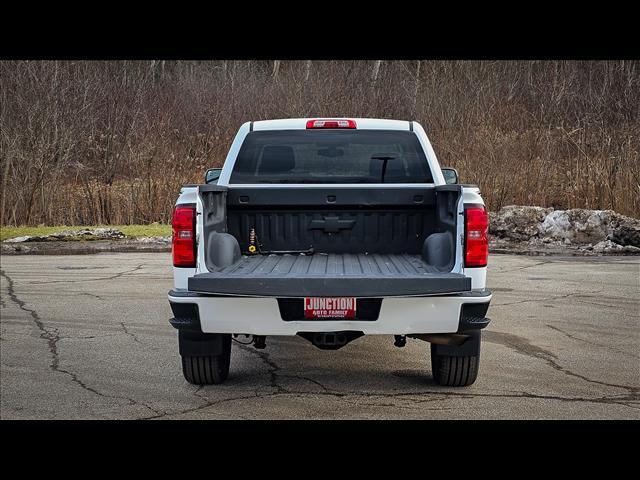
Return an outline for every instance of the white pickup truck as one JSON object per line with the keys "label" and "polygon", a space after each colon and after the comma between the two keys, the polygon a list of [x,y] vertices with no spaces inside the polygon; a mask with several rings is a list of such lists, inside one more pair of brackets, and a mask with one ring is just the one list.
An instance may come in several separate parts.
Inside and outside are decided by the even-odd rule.
{"label": "white pickup truck", "polygon": [[316,119],[259,120],[241,125],[220,172],[208,171],[206,184],[183,186],[173,214],[173,244],[174,288],[167,294],[174,317],[169,321],[177,330],[184,377],[193,384],[219,384],[228,377],[232,340],[249,339],[256,348],[265,348],[266,336],[300,336],[320,349],[337,349],[365,334],[394,335],[394,345],[404,347],[407,338],[430,342],[433,378],[441,385],[464,386],[474,383],[478,372],[482,328],[486,327],[491,292],[485,288],[488,251],[488,216],[477,186],[460,185],[454,169],[441,169],[424,129],[417,122],[379,119]]}

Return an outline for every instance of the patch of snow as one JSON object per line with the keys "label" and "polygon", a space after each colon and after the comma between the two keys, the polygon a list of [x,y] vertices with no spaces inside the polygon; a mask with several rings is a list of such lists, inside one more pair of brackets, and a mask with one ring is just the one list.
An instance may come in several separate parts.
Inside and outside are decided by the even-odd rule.
{"label": "patch of snow", "polygon": [[102,239],[121,239],[127,236],[119,230],[110,228],[101,227],[93,229],[65,230],[59,232],[55,232],[47,235],[37,236],[24,236],[6,240],[5,242],[10,243],[36,242],[47,241],[64,240],[70,237],[87,237],[88,240],[94,237]]}
{"label": "patch of snow", "polygon": [[593,246],[593,252],[603,254],[610,253],[640,253],[640,248],[629,245],[623,246],[609,240],[605,240],[600,242]]}
{"label": "patch of snow", "polygon": [[551,212],[546,216],[539,229],[539,235],[546,236],[556,239],[578,244],[597,243],[606,239],[609,232],[609,226],[611,223],[611,211],[575,209],[570,210],[558,210]]}
{"label": "patch of snow", "polygon": [[512,205],[503,207],[499,212],[493,212],[489,214],[490,224],[489,233],[494,236],[516,240],[529,240],[538,234],[540,224],[552,209],[533,206],[521,206]]}
{"label": "patch of snow", "polygon": [[[499,211],[490,213],[490,225],[489,232],[493,240],[527,243],[532,247],[539,246],[547,248],[571,248],[598,253],[637,253],[640,249],[640,220],[618,214],[611,210],[596,210],[580,209],[556,210],[549,208],[510,205],[504,207]],[[611,243],[601,243],[609,240]]]}
{"label": "patch of snow", "polygon": [[17,243],[26,242],[30,241],[30,239],[34,237],[30,236],[20,236],[22,237],[17,237],[5,240],[5,242],[10,243]]}
{"label": "patch of snow", "polygon": [[141,237],[136,239],[137,242],[142,243],[171,243],[172,239],[172,236],[163,237],[161,236],[154,236],[150,237]]}

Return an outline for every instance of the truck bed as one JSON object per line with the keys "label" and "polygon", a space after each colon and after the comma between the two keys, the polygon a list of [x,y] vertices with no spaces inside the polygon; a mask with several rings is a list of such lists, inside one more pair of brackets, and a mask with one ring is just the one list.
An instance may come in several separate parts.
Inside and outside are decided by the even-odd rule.
{"label": "truck bed", "polygon": [[379,297],[413,295],[430,295],[465,292],[471,290],[471,280],[462,274],[444,273],[425,263],[420,255],[400,254],[361,254],[317,253],[312,255],[296,254],[242,256],[239,261],[230,266],[208,273],[198,274],[188,280],[189,291],[225,295],[291,297],[322,296]]}

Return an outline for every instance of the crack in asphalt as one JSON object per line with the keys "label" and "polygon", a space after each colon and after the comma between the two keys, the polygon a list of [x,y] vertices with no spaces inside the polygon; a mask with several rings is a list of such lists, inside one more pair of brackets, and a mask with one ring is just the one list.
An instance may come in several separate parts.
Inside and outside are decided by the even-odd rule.
{"label": "crack in asphalt", "polygon": [[318,381],[315,380],[308,377],[299,375],[282,374],[279,376],[286,378],[293,378],[302,380],[307,381],[316,385],[323,389],[325,391],[329,391],[329,389],[324,385]]}
{"label": "crack in asphalt", "polygon": [[[470,399],[477,398],[517,398],[616,405],[625,406],[636,410],[640,409],[638,387],[608,383],[592,379],[576,373],[558,364],[557,355],[534,344],[524,337],[498,332],[484,331],[485,340],[504,345],[518,353],[542,360],[555,370],[587,382],[625,390],[625,393],[595,397],[547,395],[523,391],[516,391],[501,393],[458,391],[443,391],[436,389],[430,389],[407,392],[367,392],[347,390],[335,390],[310,377],[283,373],[282,368],[269,353],[246,346],[239,346],[240,350],[244,350],[266,365],[269,376],[268,384],[261,384],[251,391],[246,389],[243,394],[224,398],[212,399],[206,393],[217,394],[222,392],[213,390],[207,391],[203,385],[198,387],[191,393],[200,400],[201,405],[177,411],[161,411],[130,398],[105,394],[83,383],[74,372],[62,369],[59,364],[58,341],[63,338],[72,338],[60,336],[57,328],[45,326],[36,311],[30,308],[15,294],[13,281],[4,271],[0,270],[1,275],[7,279],[10,299],[22,310],[30,315],[40,332],[40,337],[47,341],[52,359],[50,366],[51,370],[60,372],[70,377],[72,381],[86,390],[103,397],[125,400],[131,405],[138,405],[146,408],[154,414],[143,419],[153,419],[177,416],[203,410],[223,404],[245,400],[284,397],[308,399],[313,396],[337,398],[354,405],[388,408],[416,409],[444,411],[449,407],[425,407],[426,404],[445,401],[450,398]],[[291,388],[282,384],[283,379],[296,379],[310,383],[322,389],[318,391],[309,391]],[[601,289],[596,292],[576,292],[547,299],[525,301],[493,305],[498,306],[530,302],[542,302],[582,295],[600,293]],[[84,280],[72,280],[67,283],[113,279],[141,269],[142,265],[109,277]],[[141,343],[135,334],[128,329],[125,323],[121,322],[122,330],[137,342]],[[551,328],[557,330],[571,338],[571,335],[553,326],[547,325]],[[518,270],[550,262],[542,262],[537,264],[523,267]],[[41,283],[63,283],[62,281],[40,282]],[[577,341],[591,342],[575,337]]]}
{"label": "crack in asphalt", "polygon": [[87,270],[104,269],[109,268],[106,266],[79,266],[81,267],[73,266],[67,266],[61,267],[63,266],[58,266],[55,268],[62,270]]}
{"label": "crack in asphalt", "polygon": [[321,383],[307,377],[295,375],[283,375],[279,374],[280,368],[270,357],[268,353],[255,350],[254,348],[237,343],[238,347],[243,350],[258,357],[268,368],[268,372],[270,376],[270,380],[267,387],[277,390],[266,393],[259,392],[264,388],[264,385],[257,386],[251,395],[243,395],[224,399],[212,400],[208,397],[204,396],[200,393],[203,389],[205,385],[200,385],[192,394],[206,402],[199,406],[186,409],[175,412],[166,412],[162,414],[140,418],[143,419],[155,419],[191,413],[224,403],[245,399],[266,398],[278,395],[289,394],[319,394],[315,392],[302,392],[290,391],[278,383],[278,377],[295,378],[310,382],[320,387],[326,392],[331,391]]}
{"label": "crack in asphalt", "polygon": [[[568,397],[556,395],[547,395],[521,391],[505,393],[457,392],[447,391],[427,390],[408,392],[367,392],[344,390],[334,390],[318,381],[308,377],[279,373],[283,369],[265,352],[257,351],[250,347],[239,345],[241,349],[258,357],[268,368],[270,376],[269,387],[277,389],[275,391],[260,393],[264,385],[256,387],[252,394],[214,400],[202,394],[204,386],[200,386],[192,393],[205,402],[201,405],[174,412],[169,412],[142,418],[147,419],[166,418],[196,412],[226,403],[251,399],[262,399],[282,396],[307,399],[311,396],[323,396],[337,398],[358,405],[412,409],[416,406],[420,406],[421,410],[431,410],[438,411],[451,410],[447,407],[424,408],[423,404],[444,401],[449,398],[471,399],[476,398],[519,398],[579,403],[614,404],[640,410],[640,405],[634,405],[640,401],[638,388],[596,381],[567,370],[556,363],[554,354],[530,343],[527,339],[504,333],[511,341],[515,338],[524,341],[525,345],[520,347],[518,352],[544,360],[555,369],[589,382],[628,390],[626,394],[606,395],[599,397]],[[322,388],[322,391],[304,391],[288,389],[279,383],[280,377],[298,379],[310,382]],[[353,399],[353,397],[374,400],[394,399],[408,403],[408,405],[399,405],[395,403],[363,403]],[[494,335],[493,341],[498,344],[497,339]],[[515,349],[515,345],[505,344]]]}
{"label": "crack in asphalt", "polygon": [[[451,410],[451,407],[423,408],[422,404],[454,398],[468,399],[477,398],[517,398],[558,401],[573,403],[590,403],[626,406],[633,409],[640,409],[640,407],[633,404],[639,401],[638,395],[591,397],[566,397],[551,395],[542,395],[524,391],[508,394],[471,393],[445,392],[434,390],[428,390],[412,392],[399,392],[395,393],[344,391],[325,391],[311,392],[292,390],[287,391],[237,396],[213,401],[200,395],[196,396],[205,400],[205,404],[193,408],[146,417],[139,419],[154,419],[171,417],[191,413],[222,404],[241,400],[256,399],[263,399],[275,397],[309,398],[311,396],[324,396],[338,398],[359,405],[363,405],[363,403],[355,401],[349,397],[373,399],[399,399],[405,401],[414,406],[421,406],[421,410],[431,410],[438,411]],[[395,408],[413,409],[411,406],[403,406],[395,404],[379,404],[374,406],[387,406]],[[428,395],[430,398],[412,398]]]}
{"label": "crack in asphalt", "polygon": [[264,398],[278,394],[289,393],[287,389],[278,384],[278,376],[277,372],[281,369],[278,365],[269,358],[269,354],[265,352],[259,352],[238,342],[236,343],[240,349],[256,355],[261,361],[267,365],[270,378],[270,382],[268,386],[276,389],[276,392],[266,393],[260,393],[261,386],[256,387],[251,395],[243,395],[224,399],[212,400],[208,397],[203,396],[200,392],[204,389],[204,385],[200,385],[192,394],[205,402],[205,403],[199,406],[186,409],[175,412],[164,412],[164,413],[142,418],[140,419],[157,419],[166,417],[186,414],[191,413],[223,403],[244,399],[257,398]]}
{"label": "crack in asphalt", "polygon": [[270,356],[268,353],[254,349],[254,348],[238,344],[239,348],[250,353],[258,356],[269,368],[270,382],[269,386],[276,389],[276,393],[285,393],[289,391],[287,389],[278,384],[278,372],[280,371],[280,367],[272,360],[271,361]]}
{"label": "crack in asphalt", "polygon": [[104,300],[104,298],[98,295],[86,292],[82,292],[78,294],[81,295],[83,295],[93,297],[91,298],[96,298],[100,300]]}
{"label": "crack in asphalt", "polygon": [[492,308],[496,307],[513,305],[527,303],[539,303],[547,301],[552,301],[571,297],[576,296],[582,296],[600,293],[604,290],[602,289],[597,291],[583,292],[574,292],[567,294],[546,298],[538,299],[522,300],[514,302],[505,303],[491,304]]}
{"label": "crack in asphalt", "polygon": [[498,273],[500,274],[513,272],[522,270],[538,266],[543,265],[550,263],[553,263],[550,261],[544,261],[529,265],[527,265],[523,266],[505,270],[495,270],[491,272],[494,273]]}
{"label": "crack in asphalt", "polygon": [[78,280],[62,280],[42,281],[28,282],[28,284],[33,285],[49,284],[60,283],[82,283],[96,281],[111,280],[119,278],[124,275],[132,273],[139,270],[143,268],[143,264],[139,264],[139,265],[129,270],[115,274],[111,276],[105,277],[84,279]]}
{"label": "crack in asphalt", "polygon": [[506,346],[514,350],[518,353],[531,357],[545,360],[552,359],[557,359],[557,355],[543,348],[533,344],[526,338],[512,334],[490,330],[487,330],[482,333],[482,340],[485,341]]}
{"label": "crack in asphalt", "polygon": [[42,321],[36,310],[27,307],[25,302],[18,297],[15,292],[13,280],[4,270],[0,269],[0,275],[8,281],[7,290],[10,298],[20,309],[29,314],[32,320],[39,332],[39,337],[46,341],[51,359],[49,367],[52,371],[61,373],[68,376],[72,381],[83,389],[101,397],[124,400],[128,401],[130,405],[142,406],[155,413],[160,415],[160,412],[152,407],[128,397],[105,394],[89,386],[82,381],[75,372],[61,368],[59,364],[59,353],[57,344],[61,338],[57,328],[47,328]]}
{"label": "crack in asphalt", "polygon": [[137,335],[129,331],[127,327],[126,326],[125,322],[120,322],[121,327],[125,334],[133,338],[134,342],[135,342],[142,345],[143,343],[138,339]]}
{"label": "crack in asphalt", "polygon": [[589,383],[627,390],[631,396],[633,400],[640,400],[640,387],[610,383],[592,379],[580,374],[574,372],[558,364],[556,355],[549,351],[530,343],[529,339],[512,334],[502,332],[490,331],[486,331],[483,335],[484,340],[506,346],[519,353],[534,358],[541,359],[554,369],[568,376],[578,378]]}
{"label": "crack in asphalt", "polygon": [[627,356],[629,356],[636,359],[640,359],[640,356],[624,351],[608,345],[592,341],[579,337],[557,327],[549,324],[544,324],[549,328],[559,332],[571,339],[585,343],[594,346],[607,349],[621,354]]}
{"label": "crack in asphalt", "polygon": [[[607,304],[596,302],[591,302],[577,298],[576,299],[576,301],[580,303],[594,305],[612,309],[619,310],[621,306]],[[589,299],[594,298],[594,297],[583,295],[584,296]],[[581,296],[577,296],[575,297],[580,297]]]}
{"label": "crack in asphalt", "polygon": [[272,395],[270,394],[258,394],[255,392],[251,395],[245,395],[223,399],[213,400],[198,393],[203,389],[204,385],[200,385],[192,394],[205,402],[204,404],[194,407],[173,412],[163,412],[155,415],[138,418],[141,420],[146,420],[157,419],[192,413],[201,410],[227,402],[245,399],[256,398],[265,398]]}

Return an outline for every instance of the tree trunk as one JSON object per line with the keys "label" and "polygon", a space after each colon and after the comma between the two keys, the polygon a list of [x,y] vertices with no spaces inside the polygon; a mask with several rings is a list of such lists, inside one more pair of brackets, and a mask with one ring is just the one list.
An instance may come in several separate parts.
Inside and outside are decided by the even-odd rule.
{"label": "tree trunk", "polygon": [[305,77],[305,82],[308,81],[310,75],[311,69],[311,62],[309,59],[307,62],[306,60]]}
{"label": "tree trunk", "polygon": [[4,171],[2,179],[2,190],[0,193],[1,197],[0,214],[0,225],[4,225],[5,215],[4,216],[7,191],[7,184],[11,161],[7,154],[6,161]]}
{"label": "tree trunk", "polygon": [[382,60],[378,60],[374,62],[374,65],[372,70],[372,74],[371,78],[373,83],[377,81],[380,69],[381,64]]}
{"label": "tree trunk", "polygon": [[421,61],[419,60],[417,61],[416,74],[414,92],[413,96],[411,113],[412,119],[415,117],[415,112],[417,103],[417,99],[419,87],[420,75]]}
{"label": "tree trunk", "polygon": [[274,60],[273,63],[272,77],[275,79],[277,79],[278,74],[280,66],[280,60]]}

